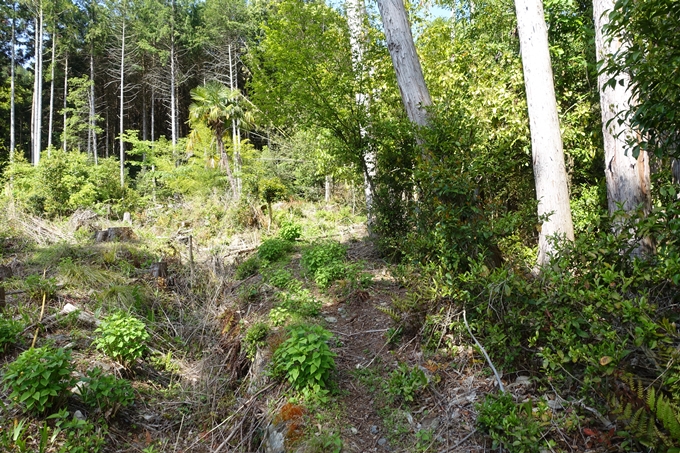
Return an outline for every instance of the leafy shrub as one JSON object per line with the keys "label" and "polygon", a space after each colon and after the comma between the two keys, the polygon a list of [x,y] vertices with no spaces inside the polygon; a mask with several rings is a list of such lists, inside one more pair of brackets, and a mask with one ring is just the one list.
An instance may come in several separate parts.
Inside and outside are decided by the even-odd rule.
{"label": "leafy shrub", "polygon": [[85,383],[81,388],[81,397],[86,405],[96,408],[107,417],[114,417],[120,408],[128,406],[134,401],[134,395],[132,387],[128,380],[118,379],[112,375],[104,375],[100,367],[88,371]]}
{"label": "leafy shrub", "polygon": [[71,352],[62,348],[41,347],[29,349],[18,356],[16,360],[8,365],[3,379],[5,390],[11,389],[10,398],[16,402],[24,405],[27,411],[40,413],[59,405],[66,395],[73,382],[71,375],[73,368],[71,361]]}
{"label": "leafy shrub", "polygon": [[97,427],[90,420],[82,420],[71,415],[64,409],[52,415],[48,419],[56,419],[54,438],[56,438],[59,434],[63,434],[63,442],[60,446],[58,453],[99,453],[106,443],[107,429],[105,425]]}
{"label": "leafy shrub", "polygon": [[275,327],[283,325],[289,320],[291,316],[288,309],[280,306],[279,307],[275,307],[270,310],[269,315],[269,319],[271,324]]}
{"label": "leafy shrub", "polygon": [[271,238],[262,242],[258,249],[258,256],[262,261],[270,263],[275,262],[285,257],[290,252],[293,250],[293,244],[289,241],[278,238]]}
{"label": "leafy shrub", "polygon": [[9,318],[5,318],[1,313],[0,316],[0,351],[5,351],[7,347],[13,344],[17,341],[17,337],[23,329],[23,325],[22,323]]}
{"label": "leafy shrub", "polygon": [[279,307],[286,309],[289,312],[298,314],[304,317],[309,317],[316,316],[320,313],[322,305],[321,302],[314,297],[309,290],[304,289],[296,292],[282,292],[277,295],[280,300]]}
{"label": "leafy shrub", "polygon": [[326,288],[334,281],[345,277],[347,273],[348,268],[344,261],[346,256],[346,247],[335,241],[326,241],[312,245],[303,251],[301,261],[302,265],[319,286]]}
{"label": "leafy shrub", "polygon": [[235,274],[235,280],[243,280],[254,275],[259,271],[260,265],[260,261],[257,256],[252,256],[241,263],[237,268]]}
{"label": "leafy shrub", "polygon": [[402,399],[407,402],[413,402],[416,394],[427,387],[428,381],[424,371],[417,366],[410,368],[405,363],[400,363],[397,369],[393,370],[390,375],[386,384],[387,388],[387,392]]}
{"label": "leafy shrub", "polygon": [[536,453],[549,448],[548,441],[543,439],[542,429],[535,417],[541,412],[540,406],[535,414],[531,402],[523,403],[518,405],[514,403],[512,395],[508,393],[503,393],[499,395],[487,395],[485,401],[477,406],[478,412],[477,423],[480,429],[491,437],[493,442],[492,449],[503,447],[511,453]]}
{"label": "leafy shrub", "polygon": [[282,239],[289,241],[294,241],[300,238],[302,233],[302,227],[300,224],[292,222],[284,222],[281,226],[278,232],[278,236]]}
{"label": "leafy shrub", "polygon": [[274,353],[273,360],[273,369],[274,375],[287,379],[295,389],[311,395],[322,396],[328,392],[327,387],[330,382],[331,371],[335,369],[334,357],[337,355],[331,351],[327,343],[332,336],[330,332],[319,326],[300,325],[290,329],[290,337],[279,346]]}
{"label": "leafy shrub", "polygon": [[149,336],[146,330],[145,324],[140,320],[124,312],[117,312],[105,318],[95,332],[99,337],[95,339],[94,343],[97,349],[101,350],[105,354],[127,367],[137,359],[142,357],[147,348],[145,343]]}
{"label": "leafy shrub", "polygon": [[246,352],[248,358],[252,359],[254,358],[258,348],[265,345],[267,336],[269,333],[269,328],[267,324],[262,322],[257,322],[247,329],[243,342]]}
{"label": "leafy shrub", "polygon": [[288,270],[281,268],[272,269],[265,274],[266,281],[270,284],[277,288],[281,289],[285,289],[289,288],[299,282],[294,280],[293,276]]}

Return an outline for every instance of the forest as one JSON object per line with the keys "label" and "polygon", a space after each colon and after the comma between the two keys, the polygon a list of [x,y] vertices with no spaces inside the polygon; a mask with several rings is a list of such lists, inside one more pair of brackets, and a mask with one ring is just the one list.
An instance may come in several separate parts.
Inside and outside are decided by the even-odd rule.
{"label": "forest", "polygon": [[0,450],[14,453],[295,452],[680,452],[680,125],[680,3],[676,0],[344,0],[0,0]]}

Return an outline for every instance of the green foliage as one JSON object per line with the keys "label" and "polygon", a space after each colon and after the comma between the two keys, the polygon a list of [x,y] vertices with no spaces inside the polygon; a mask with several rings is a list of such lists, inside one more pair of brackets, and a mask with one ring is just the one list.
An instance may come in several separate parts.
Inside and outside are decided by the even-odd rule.
{"label": "green foliage", "polygon": [[327,343],[332,336],[330,332],[317,325],[301,325],[290,328],[289,333],[290,337],[278,347],[274,353],[273,360],[273,371],[274,375],[288,380],[293,388],[308,395],[322,397],[328,393],[328,387],[330,383],[331,373],[335,368],[334,358],[336,354],[331,351]]}
{"label": "green foliage", "polygon": [[631,376],[622,375],[621,379],[630,392],[611,395],[610,402],[612,414],[625,424],[625,431],[617,433],[649,448],[654,448],[655,451],[675,451],[671,447],[677,447],[680,443],[680,407],[653,386],[648,387],[639,380]]}
{"label": "green foliage", "polygon": [[293,250],[293,244],[288,240],[277,238],[270,238],[262,242],[258,249],[258,256],[263,263],[272,263],[282,259]]}
{"label": "green foliage", "polygon": [[116,212],[128,210],[136,198],[130,189],[120,189],[118,162],[114,158],[100,159],[98,166],[89,161],[87,155],[78,152],[66,153],[55,149],[50,154],[43,157],[39,166],[35,167],[20,159],[8,168],[5,176],[13,178],[12,187],[14,196],[18,201],[36,214],[44,214],[50,217],[69,214],[79,207],[90,207],[95,208],[105,203],[112,203]]}
{"label": "green foliage", "polygon": [[305,445],[304,452],[307,453],[341,453],[343,446],[342,438],[337,434],[323,432],[318,435],[312,437]]}
{"label": "green foliage", "polygon": [[285,186],[280,179],[276,178],[269,178],[265,179],[261,179],[258,184],[258,193],[261,199],[269,204],[281,199],[285,196],[287,190]]}
{"label": "green foliage", "polygon": [[258,273],[260,268],[260,261],[258,256],[252,256],[247,259],[238,265],[235,274],[234,278],[237,280],[243,280],[254,275]]}
{"label": "green foliage", "polygon": [[295,313],[303,317],[312,317],[320,314],[322,303],[314,297],[308,289],[302,289],[298,291],[284,292],[280,292],[277,296],[279,300],[278,307],[284,309],[289,313]]}
{"label": "green foliage", "polygon": [[64,440],[57,453],[100,453],[106,444],[107,430],[106,426],[97,426],[91,421],[69,416],[69,412],[64,409],[59,412],[48,417],[48,419],[56,419],[54,437],[63,432]]}
{"label": "green foliage", "polygon": [[24,327],[23,323],[7,317],[1,314],[0,315],[0,352],[3,352],[16,343],[18,339],[18,335],[20,334]]}
{"label": "green foliage", "polygon": [[46,278],[40,275],[33,274],[25,278],[23,285],[27,294],[32,300],[41,301],[44,295],[46,300],[52,300],[56,295],[57,286],[55,278]]}
{"label": "green foliage", "polygon": [[71,375],[73,368],[71,361],[71,352],[62,348],[40,347],[42,348],[32,348],[19,355],[16,360],[7,366],[3,379],[5,390],[11,389],[10,398],[17,403],[22,404],[28,412],[42,413],[59,405],[65,398],[73,382]]}
{"label": "green foliage", "polygon": [[115,360],[127,367],[136,360],[142,357],[147,348],[146,343],[149,337],[144,323],[140,320],[124,312],[118,312],[104,318],[99,326],[94,332],[99,335],[94,341],[96,348]]}
{"label": "green foliage", "polygon": [[107,375],[99,368],[95,368],[87,372],[87,376],[84,380],[84,385],[80,386],[81,397],[86,405],[96,408],[107,418],[113,418],[121,408],[125,407],[133,403],[134,399],[134,393],[131,385],[128,380],[119,379],[112,375]]}
{"label": "green foliage", "polygon": [[334,281],[345,277],[347,273],[347,267],[345,263],[346,251],[346,247],[335,241],[326,241],[313,244],[302,251],[301,263],[307,272],[315,281],[320,287],[327,287]]}
{"label": "green foliage", "polygon": [[530,402],[515,405],[512,395],[508,393],[497,395],[489,394],[482,403],[477,406],[478,411],[477,423],[480,429],[490,436],[493,442],[492,449],[502,447],[511,453],[537,453],[550,445],[544,440],[541,426],[536,419]]}
{"label": "green foliage", "polygon": [[290,221],[282,223],[280,227],[278,232],[278,236],[283,239],[289,241],[294,241],[300,238],[302,233],[302,227],[300,224],[293,222]]}
{"label": "green foliage", "polygon": [[254,358],[258,348],[264,346],[266,343],[266,339],[269,333],[269,327],[266,323],[258,322],[248,328],[244,337],[243,342],[246,352],[248,358],[252,360]]}
{"label": "green foliage", "polygon": [[292,291],[297,291],[301,290],[301,283],[293,277],[292,273],[283,268],[272,268],[267,271],[264,276],[267,282],[273,286],[280,289],[288,289]]}
{"label": "green foliage", "polygon": [[416,395],[427,387],[428,380],[423,370],[416,366],[409,368],[405,363],[400,363],[397,369],[393,370],[390,374],[386,384],[386,391],[390,394],[401,399],[408,403],[413,402]]}

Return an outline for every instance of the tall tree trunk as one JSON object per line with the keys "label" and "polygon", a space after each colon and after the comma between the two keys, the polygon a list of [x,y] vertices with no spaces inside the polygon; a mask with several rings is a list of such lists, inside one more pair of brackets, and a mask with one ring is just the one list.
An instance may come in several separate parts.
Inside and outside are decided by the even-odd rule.
{"label": "tall tree trunk", "polygon": [[89,106],[89,125],[91,132],[91,147],[95,165],[98,165],[98,153],[97,149],[98,143],[97,137],[96,112],[95,80],[94,53],[94,44],[91,45],[90,64],[90,83]]}
{"label": "tall tree trunk", "polygon": [[543,9],[542,0],[515,0],[516,9],[531,135],[534,178],[538,203],[538,214],[541,225],[539,235],[538,266],[548,264],[553,248],[550,237],[559,236],[573,241],[574,233],[569,201],[568,182],[564,159],[563,147],[559,124],[548,43],[548,38]]}
{"label": "tall tree trunk", "polygon": [[62,144],[62,148],[65,153],[67,150],[66,134],[67,116],[67,107],[68,85],[68,75],[69,65],[68,52],[65,56],[64,79],[63,110],[62,114],[63,114]]}
{"label": "tall tree trunk", "polygon": [[391,57],[402,99],[408,117],[414,124],[425,127],[428,123],[426,107],[431,105],[431,98],[423,77],[422,70],[415,47],[410,26],[402,0],[378,0],[378,4],[386,37],[387,44]]}
{"label": "tall tree trunk", "polygon": [[[646,215],[651,208],[649,156],[646,151],[640,150],[639,156],[635,158],[627,142],[635,139],[634,133],[627,122],[619,123],[618,114],[629,110],[635,101],[630,88],[630,77],[627,73],[617,76],[617,83],[613,86],[604,87],[613,74],[601,72],[598,77],[605,159],[605,171],[609,212],[611,216],[621,209],[627,214],[641,207]],[[593,9],[595,25],[597,60],[601,61],[611,57],[621,50],[624,45],[618,36],[609,36],[604,34],[604,29],[609,22],[609,14],[614,8],[614,0],[593,0]],[[650,238],[645,238],[634,254],[638,255],[649,252],[654,248]]]}
{"label": "tall tree trunk", "polygon": [[41,2],[38,7],[40,11],[37,11],[35,29],[35,46],[34,79],[33,105],[32,124],[32,150],[33,164],[37,166],[40,162],[41,144],[42,110],[42,87],[43,45],[43,11]]}
{"label": "tall tree trunk", "polygon": [[[240,174],[241,168],[240,164],[241,160],[240,155],[240,131],[238,122],[236,119],[232,119],[232,142],[234,154],[234,166],[236,187],[237,191],[235,194],[236,198],[239,198],[241,194],[241,188],[242,184]],[[232,46],[230,43],[228,47],[229,71],[230,87],[233,91],[238,88],[237,76],[236,65],[232,57]]]}
{"label": "tall tree trunk", "polygon": [[215,136],[216,142],[221,159],[221,166],[225,171],[227,175],[229,181],[233,196],[236,196],[236,191],[237,189],[235,181],[229,162],[228,157],[226,153],[222,136],[224,131],[219,128],[215,130]]}
{"label": "tall tree trunk", "polygon": [[54,110],[54,95],[55,77],[56,55],[56,48],[57,36],[54,32],[52,38],[52,49],[51,62],[50,75],[51,79],[50,84],[50,97],[49,112],[48,135],[48,157],[51,153],[52,141],[53,128]]}
{"label": "tall tree trunk", "polygon": [[170,94],[171,98],[170,107],[171,133],[172,139],[173,153],[174,155],[177,142],[177,122],[176,99],[176,73],[175,50],[175,31],[174,27],[175,9],[175,1],[173,0],[172,3],[172,14],[173,16],[171,28],[170,64]]}
{"label": "tall tree trunk", "polygon": [[124,86],[125,78],[124,80],[125,60],[125,20],[123,20],[122,29],[121,49],[120,72],[120,85],[119,128],[119,148],[120,170],[120,180],[121,188],[124,188],[124,169],[125,155],[123,135],[124,131]]}
{"label": "tall tree trunk", "polygon": [[325,196],[324,200],[326,205],[329,205],[331,200],[331,192],[332,176],[330,175],[326,175],[325,178]]}
{"label": "tall tree trunk", "polygon": [[150,140],[153,144],[154,140],[155,134],[154,135],[155,129],[155,91],[153,85],[151,88],[151,100],[150,123]]}
{"label": "tall tree trunk", "polygon": [[[363,78],[363,63],[364,48],[366,40],[366,32],[364,28],[364,23],[366,12],[363,0],[348,0],[346,4],[348,26],[350,33],[350,43],[352,54],[353,69],[356,78]],[[365,149],[362,157],[363,161],[364,179],[364,191],[367,215],[367,230],[372,234],[376,221],[374,202],[375,186],[374,184],[377,173],[377,167],[376,163],[377,159],[375,151],[371,149]],[[358,108],[368,115],[368,97],[366,93],[360,92],[356,94],[356,103]],[[366,138],[367,133],[365,124],[361,124],[360,129],[361,139]]]}
{"label": "tall tree trunk", "polygon": [[16,49],[16,3],[13,2],[13,14],[11,26],[11,68],[10,85],[11,83],[10,92],[10,148],[9,153],[10,163],[14,163],[14,154],[16,145],[15,132],[15,71]]}

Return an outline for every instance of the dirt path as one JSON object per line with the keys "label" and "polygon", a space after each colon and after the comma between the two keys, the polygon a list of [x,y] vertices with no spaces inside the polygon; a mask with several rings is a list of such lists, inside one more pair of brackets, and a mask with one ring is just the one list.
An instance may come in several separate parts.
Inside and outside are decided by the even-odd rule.
{"label": "dirt path", "polygon": [[[389,307],[393,298],[403,296],[407,292],[390,275],[386,264],[378,259],[371,244],[363,241],[349,244],[348,256],[356,260],[364,260],[374,276],[374,284],[366,291],[358,290],[326,307],[322,316],[326,319],[329,328],[339,340],[335,351],[342,405],[345,409],[341,435],[345,452],[414,452],[418,451],[459,452],[482,451],[486,441],[476,433],[474,404],[487,392],[493,391],[494,381],[483,375],[483,364],[474,358],[472,349],[463,347],[457,355],[422,354],[419,336],[403,339],[399,344],[390,346],[387,341],[388,330],[393,324],[389,316],[377,307]],[[421,367],[432,382],[411,404],[393,402],[386,398],[384,384],[399,363]]]}

